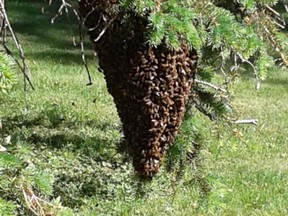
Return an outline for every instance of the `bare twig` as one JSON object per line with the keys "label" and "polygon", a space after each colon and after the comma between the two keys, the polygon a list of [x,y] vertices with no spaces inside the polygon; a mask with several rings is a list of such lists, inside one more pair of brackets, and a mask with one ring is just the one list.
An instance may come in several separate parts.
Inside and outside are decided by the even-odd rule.
{"label": "bare twig", "polygon": [[33,192],[32,188],[31,188],[24,184],[21,184],[21,187],[25,202],[29,210],[34,214],[38,216],[46,216],[45,209],[47,206],[54,207],[53,204],[50,203],[39,197]]}
{"label": "bare twig", "polygon": [[[93,84],[90,71],[88,65],[86,61],[84,49],[84,37],[82,31],[82,27],[85,21],[86,17],[85,17],[84,21],[79,15],[78,13],[74,8],[73,11],[75,15],[78,20],[79,25],[78,27],[80,43],[81,51],[81,57],[85,67],[88,77],[88,81],[87,85],[91,85]],[[69,8],[72,8],[72,6],[64,0],[60,0],[62,1],[62,3],[59,8],[57,14],[51,19],[51,23],[53,24],[56,18],[62,15],[62,14],[64,10],[67,16],[68,20],[68,21],[70,24],[71,27],[71,20],[69,14]],[[73,35],[73,31],[71,29],[72,40],[73,38],[73,44],[76,45],[76,43]]]}
{"label": "bare twig", "polygon": [[230,122],[236,124],[251,124],[256,125],[258,124],[258,120],[256,119],[238,119],[234,117],[231,118],[231,117],[224,115],[224,118]]}
{"label": "bare twig", "polygon": [[72,27],[71,29],[72,24],[71,19],[69,13],[69,8],[72,8],[71,4],[67,3],[66,0],[61,0],[62,2],[62,3],[59,8],[58,11],[55,16],[51,19],[51,23],[53,24],[56,18],[62,15],[63,11],[64,11],[67,17],[70,28],[71,33],[70,31],[70,33],[72,38],[73,45],[76,46],[76,42],[75,37],[74,38]]}
{"label": "bare twig", "polygon": [[237,53],[237,54],[243,63],[247,63],[248,64],[253,68],[256,81],[256,87],[255,85],[256,90],[260,89],[261,84],[260,83],[260,79],[258,75],[258,73],[256,67],[252,64],[254,63],[252,63],[248,60],[243,57],[240,53]]}
{"label": "bare twig", "polygon": [[[83,23],[85,23],[87,19],[96,9],[97,8],[93,7],[93,4],[96,2],[94,1],[90,4],[92,7],[92,9],[88,12],[83,20]],[[100,13],[100,17],[98,23],[99,23],[102,17],[102,13]]]}
{"label": "bare twig", "polygon": [[279,17],[281,15],[279,13],[272,8],[267,4],[264,4],[267,9],[274,14]]}
{"label": "bare twig", "polygon": [[[28,81],[32,89],[34,90],[34,88],[30,79],[28,75],[29,71],[28,64],[27,66],[26,61],[24,53],[20,43],[13,30],[10,24],[10,22],[7,15],[5,10],[3,1],[1,0],[0,1],[0,9],[4,17],[3,17],[10,32],[12,36],[14,42],[19,52],[19,55],[22,61],[22,64],[21,69],[25,77]],[[4,49],[7,49],[7,46],[5,45],[6,48]],[[10,53],[11,55],[11,52]]]}
{"label": "bare twig", "polygon": [[285,22],[282,24],[279,23],[275,21],[272,22],[280,28],[283,29],[285,29]]}
{"label": "bare twig", "polygon": [[216,91],[220,91],[226,93],[227,93],[227,90],[224,89],[211,83],[204,81],[196,79],[195,78],[195,82],[209,87],[215,89]]}
{"label": "bare twig", "polygon": [[82,27],[84,23],[84,21],[81,16],[79,16],[76,10],[74,10],[74,14],[75,14],[77,18],[79,23],[79,27],[78,28],[80,41],[81,53],[81,57],[85,67],[88,77],[88,81],[87,85],[91,85],[93,84],[90,71],[88,65],[86,61],[84,47],[84,38],[82,30]]}
{"label": "bare twig", "polygon": [[5,4],[4,0],[0,0],[0,10],[3,21],[2,24],[1,33],[3,37],[3,41],[2,42],[7,52],[9,50],[5,43],[6,39],[5,38],[5,31],[3,34],[3,30],[6,31],[6,27],[8,28],[11,34],[13,40],[19,53],[20,58],[22,61],[22,65],[17,61],[15,57],[13,57],[12,52],[9,53],[13,58],[16,62],[20,69],[23,74],[24,86],[24,91],[25,97],[26,107],[28,110],[28,105],[27,86],[27,82],[28,82],[32,89],[35,90],[33,85],[28,75],[30,70],[29,69],[28,65],[26,63],[26,59],[23,50],[19,41],[12,28],[5,9]]}
{"label": "bare twig", "polygon": [[222,59],[221,63],[220,70],[224,76],[225,78],[226,83],[228,78],[227,74],[224,69],[225,68],[226,60],[224,54],[224,49],[225,48],[221,47],[222,52],[221,50],[220,55]]}
{"label": "bare twig", "polygon": [[110,20],[99,34],[98,36],[94,41],[95,43],[98,42],[105,33],[106,31],[117,17],[118,17],[118,14],[117,14],[112,18],[110,19],[112,20]]}
{"label": "bare twig", "polygon": [[6,44],[3,44],[3,46],[5,49],[6,53],[10,56],[11,56],[18,66],[23,73],[24,79],[25,77],[24,81],[27,80],[30,86],[34,91],[35,89],[28,75],[29,74],[24,73],[23,70],[21,63],[18,61],[11,51],[7,46]]}
{"label": "bare twig", "polygon": [[71,8],[72,6],[64,0],[62,0],[62,3],[59,8],[58,11],[55,16],[51,19],[51,23],[53,24],[56,18],[62,15],[62,14],[65,9],[65,13],[68,14],[69,14],[68,9],[69,6]]}
{"label": "bare twig", "polygon": [[[278,22],[274,21],[276,25],[283,29],[285,28],[285,19],[284,21],[281,17],[281,14],[279,13],[268,5],[269,4],[265,4],[265,7],[271,12],[275,15],[274,19],[279,21],[283,24],[279,24]],[[285,5],[284,6],[285,8]]]}
{"label": "bare twig", "polygon": [[25,190],[23,186],[22,187],[22,191],[25,201],[26,204],[30,211],[33,212],[34,215],[39,216],[39,215],[35,210],[34,208],[36,207],[32,206],[31,205],[31,200]]}
{"label": "bare twig", "polygon": [[[3,18],[4,16],[2,12],[3,11],[0,11],[2,20],[0,21],[2,22],[1,25],[0,34],[1,32],[3,44],[7,43],[6,42],[6,30],[7,26],[4,18]],[[3,2],[4,6],[5,8],[5,2]]]}
{"label": "bare twig", "polygon": [[250,124],[257,125],[258,124],[258,120],[256,119],[243,119],[241,120],[237,120],[233,122],[236,124]]}

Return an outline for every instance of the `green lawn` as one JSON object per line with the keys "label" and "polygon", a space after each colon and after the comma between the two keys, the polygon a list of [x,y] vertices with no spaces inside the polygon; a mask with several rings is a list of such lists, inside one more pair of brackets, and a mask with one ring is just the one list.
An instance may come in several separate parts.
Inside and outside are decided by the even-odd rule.
{"label": "green lawn", "polygon": [[[87,51],[87,57],[94,82],[93,86],[86,86],[88,79],[81,60],[79,48],[72,45],[71,31],[77,36],[77,25],[70,25],[65,16],[59,18],[53,26],[49,19],[55,14],[56,8],[52,7],[46,10],[44,16],[40,12],[42,2],[21,0],[8,2],[12,25],[20,39],[28,61],[36,90],[28,92],[28,110],[25,109],[25,98],[20,80],[18,87],[8,96],[0,98],[0,115],[6,135],[11,135],[12,141],[6,150],[15,155],[28,164],[21,175],[27,176],[31,173],[45,172],[53,183],[50,193],[46,196],[40,193],[42,198],[59,207],[59,215],[189,215],[260,215],[283,216],[288,214],[288,75],[287,71],[271,71],[267,80],[262,83],[262,89],[255,91],[253,78],[245,77],[233,88],[235,98],[234,102],[238,115],[243,118],[255,118],[259,120],[258,126],[217,124],[196,113],[190,120],[197,128],[201,135],[201,146],[196,163],[185,167],[180,179],[174,172],[166,173],[164,167],[151,183],[142,184],[135,178],[130,161],[118,153],[116,146],[121,142],[121,125],[112,98],[107,91],[103,74],[98,73],[92,51]],[[0,187],[0,195],[3,199],[16,202],[8,193],[13,193]],[[185,131],[190,131],[187,124],[181,132],[185,138]],[[59,198],[61,205],[68,208],[64,211],[59,205]],[[86,41],[87,50],[92,46]],[[0,175],[0,184],[5,180]],[[190,141],[187,137],[181,141]]]}

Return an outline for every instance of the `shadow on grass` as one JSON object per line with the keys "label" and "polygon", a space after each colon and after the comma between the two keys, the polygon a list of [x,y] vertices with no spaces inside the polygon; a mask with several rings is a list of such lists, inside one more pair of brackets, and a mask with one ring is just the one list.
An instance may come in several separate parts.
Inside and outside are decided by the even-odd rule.
{"label": "shadow on grass", "polygon": [[288,79],[275,78],[271,78],[269,79],[268,79],[264,82],[266,82],[273,85],[282,85],[287,87],[287,91],[288,89]]}
{"label": "shadow on grass", "polygon": [[[112,130],[119,130],[118,126],[115,127],[107,122],[100,123],[95,120],[84,120],[76,125],[73,121],[73,115],[69,114],[62,116],[63,112],[58,112],[52,107],[31,116],[18,115],[11,117],[6,117],[2,118],[4,133],[9,134],[16,138],[15,142],[25,142],[31,146],[36,155],[43,155],[45,159],[48,152],[61,161],[62,165],[57,170],[49,165],[40,165],[52,170],[50,172],[57,172],[53,186],[54,191],[53,196],[56,197],[61,196],[61,201],[63,205],[73,208],[84,206],[86,198],[96,197],[100,200],[107,200],[114,201],[120,197],[115,196],[125,187],[122,192],[124,196],[145,199],[156,191],[166,194],[171,194],[172,188],[153,188],[149,187],[149,181],[144,181],[138,178],[131,165],[131,161],[123,149],[116,148],[127,143],[122,139],[114,139],[111,137],[99,136],[99,133],[104,134]],[[176,177],[176,181],[181,182],[183,175],[184,163],[192,169],[197,163],[200,146],[190,143],[197,148],[187,156],[187,161],[180,159],[180,163],[176,160],[169,161],[169,156],[166,163],[174,166],[172,170],[166,170]],[[190,179],[186,179],[183,186],[188,187],[196,187],[201,193],[201,199],[205,200],[208,194],[210,189],[206,179],[202,177],[201,170],[197,165],[197,169]],[[66,151],[73,152],[78,156],[72,159],[64,156]],[[165,184],[170,185],[174,180],[168,178],[164,180],[160,178],[159,182],[165,181]],[[83,128],[87,128],[90,134],[88,135],[83,132]],[[98,203],[94,205],[97,209]],[[166,169],[163,165],[162,169]]]}
{"label": "shadow on grass", "polygon": [[[78,41],[78,22],[77,19],[73,13],[70,14],[68,19],[65,13],[57,18],[54,24],[51,24],[51,20],[57,13],[60,1],[53,1],[53,4],[50,6],[43,1],[35,1],[29,0],[21,1],[9,2],[8,6],[9,10],[8,10],[12,26],[17,35],[28,37],[25,41],[25,45],[23,46],[25,54],[30,58],[37,60],[51,60],[54,62],[64,64],[83,64],[80,54],[80,47],[78,42],[76,46],[73,45],[73,37]],[[85,41],[85,47],[90,50],[91,46],[89,41]],[[45,5],[45,11],[42,15],[41,8]],[[93,58],[93,54],[88,53],[88,58]]]}
{"label": "shadow on grass", "polygon": [[[108,137],[103,136],[107,130],[117,130],[117,128],[111,128],[112,126],[105,122],[101,123],[92,120],[82,123],[83,125],[78,127],[75,122],[63,115],[55,109],[46,110],[39,113],[31,118],[22,115],[11,117],[2,117],[2,121],[4,126],[3,130],[5,134],[10,134],[17,138],[17,141],[23,141],[33,145],[35,149],[40,149],[44,147],[53,150],[60,150],[65,149],[70,151],[88,156],[97,161],[100,160],[105,160],[109,161],[111,156],[107,150],[114,148],[113,142],[116,141]],[[83,127],[90,128],[89,132],[81,131],[79,127]],[[102,133],[102,136],[98,135]]]}

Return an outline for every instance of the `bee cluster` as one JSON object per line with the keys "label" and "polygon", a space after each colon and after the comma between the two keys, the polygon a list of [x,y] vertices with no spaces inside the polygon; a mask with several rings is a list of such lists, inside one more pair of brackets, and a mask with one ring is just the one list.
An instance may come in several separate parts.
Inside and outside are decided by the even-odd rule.
{"label": "bee cluster", "polygon": [[[172,143],[181,123],[184,115],[186,102],[187,102],[197,65],[197,56],[195,51],[189,49],[183,44],[178,50],[172,51],[167,48],[164,43],[155,48],[146,43],[145,33],[148,23],[147,17],[143,16],[139,16],[132,11],[128,13],[123,17],[113,15],[110,10],[117,1],[105,1],[108,8],[103,8],[102,0],[79,0],[80,12],[81,13],[89,32],[90,38],[92,42],[97,38],[103,29],[106,28],[105,35],[98,41],[94,43],[95,50],[98,54],[100,67],[103,69],[108,89],[114,99],[123,127],[125,138],[128,144],[128,152],[132,156],[135,169],[141,176],[151,177],[158,172],[160,166],[165,152]],[[112,18],[114,22],[109,22]]]}

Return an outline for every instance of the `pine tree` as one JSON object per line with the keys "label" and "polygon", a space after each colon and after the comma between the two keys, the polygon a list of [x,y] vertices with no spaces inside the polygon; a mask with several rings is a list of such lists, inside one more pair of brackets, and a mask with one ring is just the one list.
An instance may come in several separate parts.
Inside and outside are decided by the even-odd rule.
{"label": "pine tree", "polygon": [[[238,73],[245,64],[251,66],[255,74],[258,89],[260,84],[260,80],[265,78],[266,74],[277,61],[279,65],[287,66],[288,62],[286,57],[288,51],[287,36],[278,29],[284,28],[284,23],[277,12],[271,7],[279,1],[271,0],[264,0],[260,1],[252,0],[233,1],[219,0],[215,1],[209,0],[198,1],[194,0],[91,0],[79,0],[79,9],[81,16],[81,22],[87,26],[89,34],[99,58],[99,63],[104,72],[108,88],[113,97],[122,122],[125,138],[128,144],[128,150],[133,159],[134,166],[140,175],[152,177],[159,170],[165,151],[171,145],[183,118],[188,99],[199,99],[200,103],[207,104],[215,110],[223,108],[209,92],[205,92],[195,81],[195,73],[198,64],[198,75],[202,80],[210,81],[214,73],[219,69],[223,72],[226,84]],[[226,71],[228,64],[231,68]]]}

